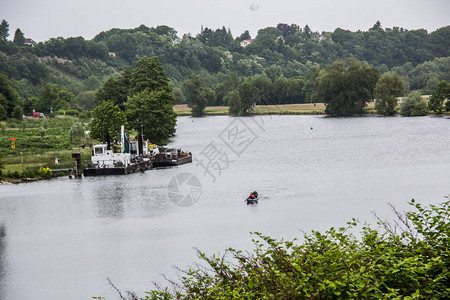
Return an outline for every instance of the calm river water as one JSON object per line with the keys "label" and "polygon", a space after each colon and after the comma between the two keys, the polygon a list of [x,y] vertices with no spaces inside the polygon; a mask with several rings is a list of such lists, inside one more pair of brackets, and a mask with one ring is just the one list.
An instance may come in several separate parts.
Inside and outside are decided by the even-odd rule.
{"label": "calm river water", "polygon": [[[401,117],[383,118],[379,117],[333,118],[318,116],[271,116],[244,118],[218,116],[198,119],[183,117],[178,119],[177,135],[171,144],[193,152],[194,163],[172,168],[153,170],[133,175],[76,179],[63,178],[18,185],[0,186],[0,298],[13,300],[34,299],[89,299],[93,296],[103,296],[109,299],[119,299],[107,282],[108,277],[119,289],[134,291],[140,296],[153,287],[152,282],[164,283],[161,274],[176,278],[175,266],[185,268],[197,262],[195,247],[212,254],[222,252],[228,246],[244,249],[252,249],[250,230],[280,238],[302,237],[302,231],[319,230],[342,226],[353,217],[375,224],[374,211],[383,218],[393,217],[386,203],[391,203],[401,210],[408,210],[407,201],[413,198],[424,203],[439,203],[450,191],[450,119],[429,117],[405,118]],[[244,199],[254,189],[263,197],[256,206],[245,206]]]}

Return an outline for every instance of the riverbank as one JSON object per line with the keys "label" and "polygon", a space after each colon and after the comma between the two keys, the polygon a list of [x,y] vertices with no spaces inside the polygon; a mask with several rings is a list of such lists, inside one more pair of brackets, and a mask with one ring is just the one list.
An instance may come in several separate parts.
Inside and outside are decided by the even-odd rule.
{"label": "riverbank", "polygon": [[[325,103],[303,103],[301,104],[294,104],[272,105],[257,105],[254,110],[255,115],[325,115]],[[206,115],[229,115],[229,106],[207,106],[205,110]],[[179,104],[174,106],[175,113],[179,116],[191,116],[191,109],[185,104]],[[370,114],[375,114],[376,112],[374,105],[374,103],[370,103],[364,110],[365,113]]]}
{"label": "riverbank", "polygon": [[[299,115],[316,115],[325,114],[325,105],[322,103],[306,103],[304,104],[295,104],[273,105],[259,105],[255,107],[254,114],[259,115],[275,114],[282,115],[290,114]],[[209,106],[205,108],[206,115],[229,115],[229,106]],[[178,116],[187,116],[191,115],[191,109],[185,104],[174,105],[174,110]]]}

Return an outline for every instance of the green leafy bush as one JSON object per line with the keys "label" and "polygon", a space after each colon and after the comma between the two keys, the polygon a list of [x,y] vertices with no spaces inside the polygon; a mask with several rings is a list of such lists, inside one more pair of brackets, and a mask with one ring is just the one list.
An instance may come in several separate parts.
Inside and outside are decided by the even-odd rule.
{"label": "green leafy bush", "polygon": [[395,225],[383,221],[379,222],[380,228],[373,229],[364,224],[359,239],[349,232],[359,223],[354,220],[345,227],[337,229],[332,228],[324,233],[314,231],[304,237],[304,242],[276,240],[256,232],[255,248],[252,254],[229,248],[223,256],[208,257],[205,253],[198,251],[199,258],[207,263],[207,268],[200,267],[185,271],[180,283],[174,283],[173,292],[168,288],[153,290],[143,299],[313,299],[449,299],[450,295],[450,242],[449,201],[424,208],[413,200],[409,203],[417,209],[413,212],[408,212],[405,217],[397,212],[398,219]]}
{"label": "green leafy bush", "polygon": [[426,101],[421,98],[421,93],[416,91],[409,94],[407,98],[401,103],[400,108],[400,114],[404,116],[423,116],[427,114],[428,112],[428,106]]}

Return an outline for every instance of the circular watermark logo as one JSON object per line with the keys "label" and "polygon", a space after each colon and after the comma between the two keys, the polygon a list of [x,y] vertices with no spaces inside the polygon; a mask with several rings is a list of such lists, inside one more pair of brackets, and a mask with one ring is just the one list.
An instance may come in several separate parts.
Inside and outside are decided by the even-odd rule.
{"label": "circular watermark logo", "polygon": [[197,177],[190,173],[179,173],[171,179],[168,185],[168,194],[169,198],[176,206],[185,207],[191,206],[195,204],[200,198],[202,193],[202,189],[200,181]]}

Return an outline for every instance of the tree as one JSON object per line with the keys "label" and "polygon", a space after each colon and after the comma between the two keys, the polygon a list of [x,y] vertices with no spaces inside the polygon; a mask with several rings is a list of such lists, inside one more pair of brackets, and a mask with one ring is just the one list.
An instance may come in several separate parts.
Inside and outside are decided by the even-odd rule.
{"label": "tree", "polygon": [[246,40],[250,40],[251,38],[251,36],[248,30],[247,30],[243,32],[236,40],[240,42],[241,41]]}
{"label": "tree", "polygon": [[130,80],[130,84],[129,89],[130,95],[133,95],[143,91],[146,89],[155,90],[164,90],[170,92],[169,80],[166,75],[157,57],[148,58],[144,56],[136,63],[136,66],[132,73]]}
{"label": "tree", "polygon": [[389,116],[394,114],[396,110],[394,110],[397,105],[397,97],[402,96],[405,88],[404,83],[400,76],[395,73],[390,74],[386,73],[381,76],[376,85],[374,90],[374,94],[376,99],[375,106],[378,114],[386,115]]}
{"label": "tree", "polygon": [[445,99],[449,99],[450,97],[450,85],[449,83],[445,81],[441,81],[438,85],[438,87],[433,91],[428,104],[430,110],[432,110],[437,114],[441,114],[443,107]]}
{"label": "tree", "polygon": [[92,111],[95,107],[96,105],[95,92],[93,91],[87,91],[89,92],[85,92],[78,94],[78,96],[76,98],[78,105],[78,106],[84,110]]}
{"label": "tree", "polygon": [[7,76],[1,73],[0,74],[0,104],[3,105],[4,109],[6,110],[7,116],[10,116],[14,108],[18,103],[19,105],[19,95],[14,85],[13,81],[9,80]]}
{"label": "tree", "polygon": [[307,73],[304,87],[305,101],[308,102],[315,102],[316,95],[317,91],[317,80],[319,77],[320,73],[320,69],[318,66],[314,66],[309,69]]}
{"label": "tree", "polygon": [[84,137],[84,129],[81,123],[79,122],[74,122],[71,127],[70,132],[70,141],[73,142],[79,141],[80,138]]}
{"label": "tree", "polygon": [[11,117],[18,119],[21,119],[23,115],[23,111],[22,106],[18,105],[16,105],[13,110],[11,114]]}
{"label": "tree", "polygon": [[420,92],[416,91],[415,92],[411,92],[405,100],[401,103],[400,110],[400,114],[404,116],[423,116],[427,114],[428,112],[428,107],[426,102],[421,96]]}
{"label": "tree", "polygon": [[[36,104],[36,105],[37,106],[32,108],[38,110],[36,111],[45,112],[49,112],[50,110],[53,106],[53,104],[57,102],[58,94],[59,89],[55,86],[51,84],[47,83],[39,90],[39,99]],[[55,107],[53,110],[56,111]]]}
{"label": "tree", "polygon": [[188,105],[192,110],[192,117],[202,117],[205,113],[204,109],[208,105],[214,103],[215,99],[215,92],[209,88],[204,85],[202,76],[199,74],[193,74],[190,80],[185,81],[184,85],[186,89],[186,98]]}
{"label": "tree", "polygon": [[290,26],[287,24],[283,23],[279,23],[276,28],[281,31],[283,36],[286,36],[290,34]]}
{"label": "tree", "polygon": [[127,120],[124,112],[120,110],[120,108],[111,101],[102,101],[94,110],[93,115],[93,119],[91,123],[91,137],[95,138],[107,143],[107,149],[111,149],[111,140],[114,139],[119,140],[121,128],[122,125],[127,126]]}
{"label": "tree", "polygon": [[55,111],[61,109],[73,109],[77,108],[77,103],[76,98],[74,94],[64,89],[62,89],[57,92],[56,97],[56,98],[52,104],[53,108]]}
{"label": "tree", "polygon": [[0,24],[0,39],[5,40],[6,40],[9,35],[9,26],[8,22],[4,19],[3,19]]}
{"label": "tree", "polygon": [[175,132],[176,120],[176,115],[173,109],[174,98],[172,93],[165,90],[154,90],[147,89],[130,97],[125,104],[127,117],[129,121],[130,126],[139,133],[139,139],[141,139],[142,134],[153,143],[160,145],[165,145],[169,142],[169,138],[173,136]]}
{"label": "tree", "polygon": [[229,113],[233,115],[238,116],[242,115],[242,110],[240,94],[238,90],[233,90],[229,92],[226,97],[227,99],[227,103],[229,107]]}
{"label": "tree", "polygon": [[241,111],[242,115],[249,115],[254,112],[254,107],[259,100],[260,99],[259,97],[258,90],[248,82],[245,82],[240,85],[239,90],[240,99],[241,105]]}
{"label": "tree", "polygon": [[24,35],[20,29],[18,28],[17,28],[14,35],[14,39],[13,40],[15,44],[21,46],[25,45],[25,39]]}
{"label": "tree", "polygon": [[130,81],[132,73],[133,72],[131,67],[127,67],[122,75],[117,78],[110,77],[101,88],[97,91],[96,95],[97,103],[100,103],[104,101],[113,101],[114,104],[119,106],[124,111],[124,104],[127,100],[129,93],[130,85]]}
{"label": "tree", "polygon": [[318,82],[318,96],[326,105],[325,112],[330,115],[339,116],[345,116],[362,113],[365,105],[373,99],[373,91],[380,75],[376,68],[365,66],[355,59],[348,59],[348,69],[343,61],[338,61],[327,67],[324,74],[319,77]]}
{"label": "tree", "polygon": [[269,78],[266,77],[268,76],[262,75],[256,75],[254,76],[247,81],[258,90],[258,92],[260,99],[260,104],[264,105],[268,105],[272,103],[273,88],[273,84]]}
{"label": "tree", "polygon": [[281,76],[282,72],[281,67],[275,65],[271,65],[270,68],[265,69],[264,71],[266,75],[272,82],[272,83]]}
{"label": "tree", "polygon": [[[6,120],[7,118],[7,112],[4,106],[5,105],[0,104],[0,120]],[[0,101],[2,96],[3,95],[0,95]]]}
{"label": "tree", "polygon": [[371,31],[381,29],[381,24],[379,20],[378,19],[371,29],[368,30],[373,30]]}
{"label": "tree", "polygon": [[175,103],[178,104],[184,103],[185,101],[185,97],[181,89],[176,87],[177,88],[173,88],[173,94],[175,99]]}

